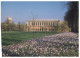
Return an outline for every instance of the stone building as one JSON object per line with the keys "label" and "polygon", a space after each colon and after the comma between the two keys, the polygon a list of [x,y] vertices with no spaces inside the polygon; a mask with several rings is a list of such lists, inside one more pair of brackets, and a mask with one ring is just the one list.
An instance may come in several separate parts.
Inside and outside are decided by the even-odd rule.
{"label": "stone building", "polygon": [[39,20],[40,19],[36,20],[27,20],[27,31],[54,31],[55,26],[59,25],[58,24],[59,21],[60,23],[60,20],[41,20],[43,19]]}
{"label": "stone building", "polygon": [[7,17],[6,23],[7,22],[8,24],[12,23],[12,18],[11,17]]}

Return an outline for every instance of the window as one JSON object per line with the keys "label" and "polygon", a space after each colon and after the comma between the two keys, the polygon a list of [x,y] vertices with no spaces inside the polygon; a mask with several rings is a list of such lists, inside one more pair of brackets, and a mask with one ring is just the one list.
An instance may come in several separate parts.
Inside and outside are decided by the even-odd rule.
{"label": "window", "polygon": [[41,27],[41,23],[40,21],[40,25]]}
{"label": "window", "polygon": [[35,25],[35,22],[32,22],[32,25]]}
{"label": "window", "polygon": [[36,21],[36,25],[37,27],[37,23]]}
{"label": "window", "polygon": [[50,23],[49,21],[49,25],[50,27]]}
{"label": "window", "polygon": [[57,22],[54,22],[54,26],[57,26]]}
{"label": "window", "polygon": [[38,25],[39,27],[39,23],[38,21]]}

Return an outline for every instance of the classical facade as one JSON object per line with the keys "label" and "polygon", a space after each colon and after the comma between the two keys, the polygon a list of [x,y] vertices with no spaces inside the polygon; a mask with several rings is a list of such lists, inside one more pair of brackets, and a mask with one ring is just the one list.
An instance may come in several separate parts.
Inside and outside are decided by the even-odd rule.
{"label": "classical facade", "polygon": [[60,21],[61,20],[41,20],[43,19],[39,20],[40,19],[36,20],[28,20],[27,23],[27,31],[54,31],[55,26],[57,26]]}

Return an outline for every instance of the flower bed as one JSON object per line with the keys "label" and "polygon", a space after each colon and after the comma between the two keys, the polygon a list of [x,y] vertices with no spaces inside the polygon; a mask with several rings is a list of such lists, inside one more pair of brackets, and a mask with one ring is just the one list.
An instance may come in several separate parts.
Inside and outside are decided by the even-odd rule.
{"label": "flower bed", "polygon": [[41,38],[28,40],[23,43],[16,44],[10,45],[3,47],[2,48],[2,56],[32,56],[30,57],[35,56],[78,56],[78,50],[79,52],[78,48],[79,42],[78,38],[78,34],[77,34],[70,32],[63,32],[65,33],[61,33],[54,35],[42,37]]}

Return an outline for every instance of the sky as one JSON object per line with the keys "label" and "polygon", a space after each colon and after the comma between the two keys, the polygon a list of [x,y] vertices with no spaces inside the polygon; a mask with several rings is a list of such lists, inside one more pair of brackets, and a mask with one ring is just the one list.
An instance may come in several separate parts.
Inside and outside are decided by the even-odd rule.
{"label": "sky", "polygon": [[65,7],[67,2],[68,1],[63,2],[65,1],[5,1],[3,2],[2,0],[1,5],[1,21],[4,22],[5,21],[7,17],[11,17],[13,22],[18,23],[18,22],[22,22],[26,23],[28,19],[29,20],[33,18],[38,19],[36,20],[43,19],[48,20],[49,19],[53,19],[53,20],[57,19],[62,21],[63,19],[64,21],[65,12],[66,14],[67,8]]}

